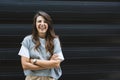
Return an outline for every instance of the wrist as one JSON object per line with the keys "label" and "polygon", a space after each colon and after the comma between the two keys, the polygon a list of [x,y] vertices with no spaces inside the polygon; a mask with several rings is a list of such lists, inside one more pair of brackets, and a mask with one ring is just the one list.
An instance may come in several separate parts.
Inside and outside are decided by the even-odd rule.
{"label": "wrist", "polygon": [[37,61],[37,59],[32,59],[32,64],[36,65]]}

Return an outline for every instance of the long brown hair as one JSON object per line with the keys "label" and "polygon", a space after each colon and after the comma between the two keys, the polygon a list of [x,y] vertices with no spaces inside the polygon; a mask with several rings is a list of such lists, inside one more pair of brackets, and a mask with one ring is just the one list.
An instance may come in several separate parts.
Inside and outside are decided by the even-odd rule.
{"label": "long brown hair", "polygon": [[50,14],[49,16],[46,12],[42,11],[38,11],[40,12],[36,13],[35,17],[34,15],[33,24],[33,33],[32,31],[33,40],[35,43],[35,49],[38,50],[38,48],[40,45],[39,37],[38,32],[36,26],[36,20],[38,16],[42,16],[44,18],[48,25],[48,30],[47,30],[45,38],[46,42],[45,46],[46,50],[50,52],[52,56],[54,47],[53,39],[56,37],[57,37],[57,36],[54,31],[52,19],[51,20]]}

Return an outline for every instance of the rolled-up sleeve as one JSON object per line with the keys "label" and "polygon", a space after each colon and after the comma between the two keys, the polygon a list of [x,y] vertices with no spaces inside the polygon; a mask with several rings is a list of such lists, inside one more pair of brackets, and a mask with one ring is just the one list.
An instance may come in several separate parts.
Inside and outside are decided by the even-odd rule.
{"label": "rolled-up sleeve", "polygon": [[28,39],[29,38],[25,37],[21,44],[21,47],[19,51],[18,55],[23,56],[29,58],[30,58],[29,53],[28,46],[29,42],[28,44]]}
{"label": "rolled-up sleeve", "polygon": [[59,55],[59,60],[60,58],[62,62],[64,59],[63,53],[61,47],[59,38],[55,38],[54,41],[54,53]]}

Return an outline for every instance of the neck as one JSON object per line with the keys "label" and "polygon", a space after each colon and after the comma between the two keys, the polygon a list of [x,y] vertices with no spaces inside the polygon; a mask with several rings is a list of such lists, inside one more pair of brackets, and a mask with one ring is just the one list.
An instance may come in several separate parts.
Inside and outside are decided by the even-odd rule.
{"label": "neck", "polygon": [[39,35],[40,38],[45,38],[45,35],[47,34],[41,33]]}

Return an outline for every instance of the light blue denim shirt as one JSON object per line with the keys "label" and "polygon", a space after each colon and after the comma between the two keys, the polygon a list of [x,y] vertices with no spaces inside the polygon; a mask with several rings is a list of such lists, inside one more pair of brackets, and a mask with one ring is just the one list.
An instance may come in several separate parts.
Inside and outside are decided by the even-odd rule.
{"label": "light blue denim shirt", "polygon": [[[29,58],[37,59],[44,60],[48,60],[49,59],[51,54],[50,53],[46,51],[45,46],[45,41],[46,43],[45,39],[41,38],[39,38],[41,44],[38,51],[34,49],[35,44],[34,43],[32,39],[32,35],[28,35],[30,36],[26,36],[22,42],[22,45],[20,50],[18,54],[18,55],[23,56]],[[38,76],[48,76],[52,77],[56,79],[59,79],[62,74],[62,72],[61,68],[50,68],[52,69],[37,70],[24,70],[24,73],[27,77],[27,75]],[[63,56],[60,44],[59,38],[56,38],[53,40],[54,44],[54,54],[58,54],[60,59],[63,61],[64,60],[64,56]]]}

